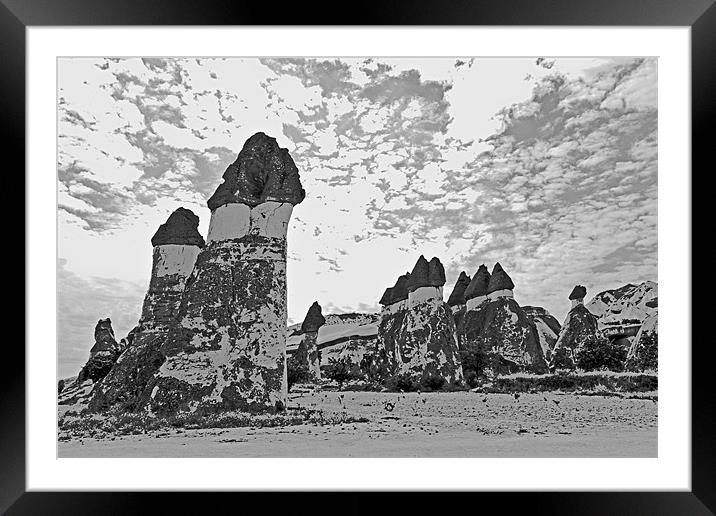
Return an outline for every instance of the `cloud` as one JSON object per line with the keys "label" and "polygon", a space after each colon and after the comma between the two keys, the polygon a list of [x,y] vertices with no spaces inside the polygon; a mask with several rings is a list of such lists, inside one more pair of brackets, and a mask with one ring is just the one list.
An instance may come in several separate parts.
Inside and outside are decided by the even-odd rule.
{"label": "cloud", "polygon": [[[566,297],[574,283],[586,284],[593,291],[656,277],[657,215],[657,63],[656,59],[610,58],[568,59],[381,59],[209,58],[99,59],[60,59],[58,116],[60,137],[58,143],[59,252],[67,272],[75,275],[76,292],[97,287],[97,277],[146,285],[151,257],[149,238],[170,212],[182,205],[198,213],[204,235],[210,218],[206,202],[247,138],[258,130],[269,133],[289,150],[299,169],[307,197],[293,212],[288,241],[288,306],[290,318],[300,321],[313,300],[346,311],[375,306],[385,287],[412,267],[419,254],[441,257],[451,284],[462,269],[472,274],[479,264],[500,261],[515,279],[518,302],[545,306],[560,318],[568,306]],[[81,333],[73,333],[73,346],[85,346]],[[87,320],[89,333],[96,321]]]}

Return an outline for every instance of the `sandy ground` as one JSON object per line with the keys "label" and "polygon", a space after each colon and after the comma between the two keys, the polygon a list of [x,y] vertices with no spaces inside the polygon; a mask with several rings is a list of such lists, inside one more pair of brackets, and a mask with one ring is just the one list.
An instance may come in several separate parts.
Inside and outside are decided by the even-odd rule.
{"label": "sandy ground", "polygon": [[257,428],[172,430],[141,435],[59,442],[59,457],[657,457],[657,403],[651,400],[596,396],[580,396],[554,393],[522,394],[517,400],[510,394],[484,394],[468,392],[435,393],[316,392],[290,395],[290,406],[319,409],[328,414],[342,412],[368,418],[369,422],[327,426],[305,425],[276,428]]}

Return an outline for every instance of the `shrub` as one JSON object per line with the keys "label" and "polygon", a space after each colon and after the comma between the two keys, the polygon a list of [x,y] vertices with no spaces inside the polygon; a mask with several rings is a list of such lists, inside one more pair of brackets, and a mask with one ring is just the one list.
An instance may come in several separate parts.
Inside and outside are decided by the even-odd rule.
{"label": "shrub", "polygon": [[323,371],[326,377],[337,382],[340,390],[342,387],[344,382],[348,380],[353,379],[355,375],[351,371],[350,364],[344,359],[339,359],[331,358],[328,365],[324,367]]}
{"label": "shrub", "polygon": [[426,375],[420,380],[420,385],[424,390],[435,391],[442,389],[446,383],[446,379],[438,375]]}
{"label": "shrub", "polygon": [[626,357],[626,350],[617,344],[613,343],[605,337],[599,336],[596,337],[590,336],[582,345],[575,357],[575,365],[580,369],[586,371],[605,369],[612,371],[622,371]]}
{"label": "shrub", "polygon": [[288,389],[289,391],[294,384],[310,381],[311,377],[307,364],[301,362],[294,357],[290,357],[287,361],[287,377]]}

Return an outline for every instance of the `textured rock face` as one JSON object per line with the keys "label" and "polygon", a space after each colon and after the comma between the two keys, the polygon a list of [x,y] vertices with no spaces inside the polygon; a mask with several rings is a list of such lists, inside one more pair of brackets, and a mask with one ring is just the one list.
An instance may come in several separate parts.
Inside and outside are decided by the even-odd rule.
{"label": "textured rock face", "polygon": [[470,362],[470,367],[477,374],[487,371],[500,374],[522,371],[541,373],[548,370],[538,328],[532,319],[512,297],[513,282],[498,262],[491,275],[484,264],[480,266],[467,288],[465,294],[467,301],[465,313],[459,318],[456,329],[460,351],[466,361]]}
{"label": "textured rock face", "polygon": [[626,369],[631,371],[658,370],[658,311],[648,315],[642,324],[629,350],[626,361]]}
{"label": "textured rock face", "polygon": [[314,302],[309,309],[301,326],[301,332],[318,332],[319,328],[325,324],[326,320],[322,314],[322,309],[318,302]]}
{"label": "textured rock face", "polygon": [[206,245],[199,254],[182,296],[176,324],[172,326],[161,349],[166,359],[145,392],[143,403],[156,413],[204,410],[240,410],[256,412],[280,409],[285,406],[287,393],[286,366],[286,233],[293,206],[302,201],[305,195],[295,165],[285,149],[279,149],[275,140],[259,132],[247,141],[238,158],[225,172],[223,182],[209,201],[212,214]]}
{"label": "textured rock face", "polygon": [[658,287],[655,282],[647,281],[638,285],[628,284],[616,289],[601,292],[586,304],[590,312],[598,317],[600,326],[602,329],[612,326],[635,324],[641,324],[649,314],[655,313],[656,309],[653,305],[658,297]]}
{"label": "textured rock face", "polygon": [[298,169],[287,150],[279,147],[276,140],[259,131],[246,141],[235,162],[228,166],[223,176],[223,182],[208,201],[208,207],[213,211],[223,205],[236,203],[254,207],[266,202],[287,203],[293,205],[299,204],[305,197],[305,192],[301,185]]}
{"label": "textured rock face", "polygon": [[116,341],[113,329],[111,323],[111,319],[100,319],[96,325],[94,333],[95,342],[90,351],[90,356],[87,362],[78,375],[77,382],[81,384],[87,380],[97,383],[107,375],[123,350],[119,343]]}
{"label": "textured rock face", "polygon": [[465,292],[470,283],[471,279],[463,270],[460,274],[451,294],[450,295],[447,302],[449,306],[453,307],[463,305],[466,303]]}
{"label": "textured rock face", "polygon": [[597,317],[592,314],[584,305],[580,304],[570,310],[561,329],[558,339],[554,346],[550,362],[550,369],[561,368],[573,369],[578,365],[580,355],[587,346],[604,339],[599,329]]}
{"label": "textured rock face", "polygon": [[483,304],[476,310],[469,310],[463,318],[460,326],[457,330],[461,349],[477,349],[493,355],[494,359],[490,367],[495,373],[504,374],[526,371],[536,373],[543,373],[547,371],[547,365],[539,339],[538,331],[535,325],[514,299],[507,297],[501,297]]}
{"label": "textured rock face", "polygon": [[584,286],[580,285],[576,285],[573,289],[569,296],[568,295],[569,300],[582,300],[585,298],[586,294],[586,289]]}
{"label": "textured rock face", "polygon": [[321,372],[320,368],[321,362],[320,353],[318,347],[318,331],[326,322],[322,314],[321,306],[315,301],[309,309],[301,327],[303,333],[303,337],[300,346],[303,352],[300,355],[300,359],[308,369],[309,373],[315,381],[321,378]]}
{"label": "textured rock face", "polygon": [[126,338],[127,347],[109,373],[97,387],[89,404],[90,410],[99,411],[118,405],[127,410],[135,410],[145,394],[146,387],[164,361],[161,347],[178,314],[183,292],[204,240],[198,232],[199,219],[189,210],[179,207],[159,229],[152,239],[154,245],[152,270],[148,290],[145,296],[140,320],[137,326],[130,331]]}
{"label": "textured rock face", "polygon": [[[442,287],[445,282],[444,269],[438,258],[433,258],[429,263],[422,255],[410,274],[401,277],[392,290],[391,303],[384,306],[378,330],[377,354],[386,358],[390,373],[396,375],[407,375],[417,381],[432,377],[440,377],[451,383],[462,379],[462,370],[459,359],[453,314],[449,305],[443,301]],[[401,281],[403,277],[408,292],[407,301],[402,295]]]}
{"label": "textured rock face", "polygon": [[199,233],[197,229],[199,222],[199,217],[189,210],[184,208],[178,208],[169,217],[165,223],[160,226],[151,240],[152,246],[156,247],[169,244],[203,247],[205,243],[203,238]]}
{"label": "textured rock face", "polygon": [[476,309],[479,305],[487,300],[487,296],[490,279],[490,274],[484,264],[482,264],[466,288],[464,295],[468,311]]}
{"label": "textured rock face", "polygon": [[522,308],[527,316],[534,324],[537,330],[539,342],[546,360],[549,361],[553,349],[555,345],[562,327],[555,317],[550,314],[547,310],[542,307],[532,306],[523,306]]}

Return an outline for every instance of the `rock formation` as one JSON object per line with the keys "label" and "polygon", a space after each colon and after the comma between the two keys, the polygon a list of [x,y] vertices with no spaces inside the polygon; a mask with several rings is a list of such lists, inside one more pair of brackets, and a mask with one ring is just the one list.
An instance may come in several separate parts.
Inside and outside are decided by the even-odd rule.
{"label": "rock formation", "polygon": [[385,357],[388,363],[388,369],[392,375],[408,375],[415,381],[419,382],[429,378],[440,378],[449,383],[459,381],[462,377],[462,370],[459,360],[454,322],[449,305],[443,301],[443,286],[445,282],[444,269],[438,258],[432,258],[429,263],[422,255],[416,263],[412,272],[400,277],[394,287],[386,291],[381,299],[383,307],[381,320],[378,330],[378,355]]}
{"label": "rock formation", "polygon": [[[596,369],[603,366],[614,368],[622,364],[616,364],[609,356],[613,350],[608,340],[599,329],[597,317],[591,313],[584,304],[576,302],[567,315],[551,354],[550,363],[550,370],[579,368],[587,370]],[[586,294],[586,288],[577,285],[568,298],[572,301],[583,299]],[[615,362],[621,362],[622,358],[618,358]]]}
{"label": "rock formation", "polygon": [[320,371],[321,360],[317,342],[319,329],[325,324],[325,319],[322,314],[322,310],[318,302],[314,302],[309,309],[301,326],[301,338],[296,355],[293,358],[302,365],[306,367],[311,379],[315,381],[321,379],[321,369]]}
{"label": "rock formation", "polygon": [[602,291],[595,296],[586,305],[590,312],[598,317],[601,329],[611,326],[615,326],[635,324],[640,325],[648,315],[657,311],[649,304],[658,297],[658,285],[650,280],[637,285],[628,284],[616,289]]}
{"label": "rock formation", "polygon": [[286,233],[293,207],[302,201],[305,195],[297,169],[287,150],[279,148],[276,140],[258,132],[246,141],[236,161],[228,167],[223,176],[223,181],[207,204],[212,211],[206,245],[199,254],[182,296],[177,318],[160,350],[166,358],[147,388],[146,406],[155,413],[173,413],[179,411],[241,410],[254,412],[280,409],[285,406],[287,393],[286,366]]}
{"label": "rock formation", "polygon": [[464,314],[466,310],[466,305],[465,292],[471,280],[471,279],[463,270],[460,274],[451,294],[448,299],[447,303],[451,308],[456,325],[457,325]]}
{"label": "rock formation", "polygon": [[537,328],[532,320],[513,298],[514,283],[498,262],[490,275],[485,266],[481,265],[466,289],[467,309],[457,328],[458,340],[464,367],[479,375],[486,371],[501,374],[522,371],[541,373],[548,370]]}
{"label": "rock formation", "polygon": [[111,319],[100,319],[97,323],[94,332],[95,343],[90,350],[90,356],[87,362],[80,372],[77,379],[78,383],[82,383],[86,380],[90,380],[95,383],[104,378],[111,369],[122,351],[120,344],[116,341],[113,329],[111,323]]}
{"label": "rock formation", "polygon": [[628,352],[626,363],[626,369],[631,371],[658,370],[658,303],[657,298],[655,298],[647,303],[649,307],[655,309],[655,311],[646,316]]}
{"label": "rock formation", "polygon": [[75,380],[67,385],[63,382],[59,392],[58,404],[63,405],[76,405],[78,410],[84,409],[91,397],[93,392],[98,385],[112,369],[124,349],[122,342],[118,343],[116,340],[110,318],[98,320],[94,332],[94,344],[90,350],[90,356]]}
{"label": "rock formation", "polygon": [[548,312],[545,308],[537,306],[523,306],[522,308],[531,321],[535,324],[537,331],[539,342],[546,360],[549,362],[550,357],[561,330],[561,326],[557,319]]}
{"label": "rock formation", "polygon": [[161,348],[177,315],[187,280],[193,269],[198,255],[205,242],[198,230],[199,218],[189,210],[180,207],[170,215],[165,223],[160,226],[152,238],[153,251],[152,268],[148,290],[144,299],[141,316],[137,325],[126,336],[127,348],[110,372],[95,390],[89,408],[94,411],[100,411],[120,404],[123,410],[136,410],[141,401],[150,395],[144,391],[165,359]]}

